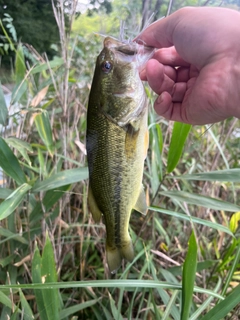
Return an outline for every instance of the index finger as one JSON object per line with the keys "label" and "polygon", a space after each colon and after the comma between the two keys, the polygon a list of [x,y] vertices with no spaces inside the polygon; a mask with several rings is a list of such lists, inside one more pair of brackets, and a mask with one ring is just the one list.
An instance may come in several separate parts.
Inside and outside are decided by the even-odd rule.
{"label": "index finger", "polygon": [[169,19],[171,19],[174,14],[173,14],[167,18],[167,22],[165,17],[162,18],[154,22],[142,31],[134,40],[140,43],[157,48],[160,48],[173,46],[173,42],[171,38],[172,31],[169,29],[172,29],[171,25],[173,24],[169,23]]}
{"label": "index finger", "polygon": [[167,48],[163,48],[156,50],[152,58],[157,60],[161,63],[165,65],[168,65],[174,67],[180,66],[189,67],[190,64],[184,60],[182,58],[178,53],[175,48],[176,47],[171,47]]}

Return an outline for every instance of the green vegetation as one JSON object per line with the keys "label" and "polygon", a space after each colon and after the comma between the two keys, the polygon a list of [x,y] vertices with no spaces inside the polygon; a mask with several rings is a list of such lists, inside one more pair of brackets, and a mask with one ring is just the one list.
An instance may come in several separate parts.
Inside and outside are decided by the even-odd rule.
{"label": "green vegetation", "polygon": [[[10,16],[15,29],[17,30],[18,39],[23,43],[31,45],[38,53],[43,54],[45,51],[51,58],[56,53],[51,47],[51,45],[59,42],[59,35],[56,20],[55,20],[50,0],[40,0],[42,1],[34,0],[0,0],[0,17],[7,29],[10,29],[9,21],[6,21],[6,14]],[[3,30],[0,27],[0,43],[7,45],[9,43],[4,38]],[[10,30],[10,35],[16,42],[16,32],[15,37]],[[9,53],[11,52],[5,49],[5,53]],[[5,59],[6,63],[9,59]]]}
{"label": "green vegetation", "polygon": [[[104,11],[100,20],[97,13],[92,12],[92,16],[80,15],[75,22],[73,16],[69,15],[69,24],[67,33],[63,12],[58,10],[60,41],[58,52],[54,58],[41,57],[38,61],[25,63],[26,57],[21,44],[16,45],[8,27],[9,43],[15,53],[15,60],[13,76],[14,82],[10,87],[5,76],[1,75],[4,85],[0,87],[0,165],[2,169],[0,195],[0,319],[38,319],[42,320],[77,319],[198,319],[207,320],[232,319],[240,313],[240,286],[239,282],[240,234],[239,224],[240,212],[239,121],[234,118],[212,126],[190,126],[169,122],[157,116],[153,109],[154,94],[146,87],[149,100],[149,121],[150,145],[145,165],[144,184],[149,202],[149,211],[146,218],[133,211],[130,224],[136,254],[133,263],[125,263],[114,277],[107,272],[105,250],[105,228],[103,223],[96,225],[88,211],[87,202],[87,179],[88,175],[85,151],[86,111],[95,58],[101,47],[101,37],[88,32],[93,31],[117,36],[119,29],[119,17],[121,13],[128,19],[130,13],[138,19],[129,21],[129,34],[140,22],[141,1],[130,5],[126,2],[115,1],[109,18]],[[159,15],[165,14],[169,4],[162,3]],[[9,93],[10,103],[6,101],[5,93]]]}

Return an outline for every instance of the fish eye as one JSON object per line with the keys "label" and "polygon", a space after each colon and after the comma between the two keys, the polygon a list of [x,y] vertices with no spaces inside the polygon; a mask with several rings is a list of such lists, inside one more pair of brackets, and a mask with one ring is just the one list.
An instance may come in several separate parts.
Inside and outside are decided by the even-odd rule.
{"label": "fish eye", "polygon": [[109,73],[111,71],[112,67],[112,63],[108,61],[105,61],[103,62],[101,67],[104,73]]}

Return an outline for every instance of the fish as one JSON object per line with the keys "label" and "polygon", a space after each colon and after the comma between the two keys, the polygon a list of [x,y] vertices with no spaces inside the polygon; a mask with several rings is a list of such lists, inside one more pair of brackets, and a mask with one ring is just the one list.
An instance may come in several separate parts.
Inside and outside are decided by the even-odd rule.
{"label": "fish", "polygon": [[111,37],[106,37],[103,42],[103,48],[97,58],[88,102],[86,144],[89,173],[88,206],[95,222],[98,223],[103,218],[106,228],[106,254],[108,266],[111,273],[115,273],[121,265],[122,259],[132,262],[134,258],[134,248],[129,232],[129,220],[133,209],[145,215],[147,211],[146,197],[142,183],[144,164],[148,148],[148,104],[145,89],[139,75],[139,71],[153,54],[154,49],[134,42],[123,42]]}

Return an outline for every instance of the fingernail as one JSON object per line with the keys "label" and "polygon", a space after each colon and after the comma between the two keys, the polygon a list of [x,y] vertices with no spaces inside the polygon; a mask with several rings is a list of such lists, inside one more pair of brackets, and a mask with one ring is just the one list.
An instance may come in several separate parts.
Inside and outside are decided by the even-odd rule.
{"label": "fingernail", "polygon": [[158,105],[159,104],[163,102],[163,93],[160,95],[159,96],[157,100]]}

